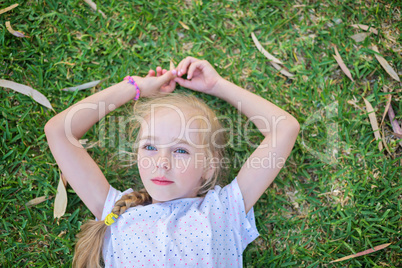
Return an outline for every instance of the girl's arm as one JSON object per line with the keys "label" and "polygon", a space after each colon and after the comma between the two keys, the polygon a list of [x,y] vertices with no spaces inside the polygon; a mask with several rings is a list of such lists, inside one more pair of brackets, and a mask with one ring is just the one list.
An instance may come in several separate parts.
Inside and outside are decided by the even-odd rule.
{"label": "girl's arm", "polygon": [[201,61],[192,57],[188,57],[180,63],[177,68],[179,77],[186,73],[187,73],[187,79],[179,78],[174,79],[179,84],[188,88],[213,95],[227,101],[238,109],[252,121],[265,137],[263,141],[251,155],[242,167],[237,176],[237,180],[243,196],[246,212],[250,210],[260,197],[273,181],[283,166],[293,147],[300,128],[299,124],[294,117],[267,100],[248,91],[222,78],[207,61]]}
{"label": "girl's arm", "polygon": [[[108,88],[94,94],[77,103],[50,119],[47,123],[44,128],[50,149],[60,169],[68,182],[84,203],[97,218],[101,219],[104,203],[110,187],[108,182],[96,163],[78,141],[91,127],[107,114],[111,111],[130,101],[135,97],[136,93],[135,87],[126,81],[123,81]],[[140,89],[142,98],[162,92],[172,92],[175,86],[174,83],[165,84],[174,78],[172,72],[163,71],[164,75],[161,75],[161,70],[157,69],[158,77],[154,77],[154,72],[150,71],[147,77],[144,78],[133,76]]]}
{"label": "girl's arm", "polygon": [[[228,102],[239,109],[245,115],[251,120],[265,137],[261,143],[246,161],[240,170],[237,176],[237,180],[243,196],[245,205],[246,213],[250,210],[273,181],[276,177],[284,165],[287,158],[291,152],[299,132],[300,127],[298,121],[291,115],[267,100],[248,91],[226,80],[223,79],[218,81],[212,94]],[[245,133],[246,138],[248,133]]]}

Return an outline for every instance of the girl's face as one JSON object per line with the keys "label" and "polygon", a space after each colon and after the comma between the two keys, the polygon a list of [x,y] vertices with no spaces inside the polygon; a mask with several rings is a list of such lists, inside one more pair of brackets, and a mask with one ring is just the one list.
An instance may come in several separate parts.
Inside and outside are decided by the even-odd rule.
{"label": "girl's face", "polygon": [[163,202],[181,198],[192,198],[197,196],[198,188],[203,181],[202,177],[205,170],[206,151],[201,144],[200,131],[205,131],[205,129],[199,129],[199,117],[190,116],[191,110],[188,108],[184,109],[169,105],[169,107],[165,107],[155,110],[142,122],[139,141],[138,156],[138,165],[140,176],[145,188],[152,198],[153,203]]}

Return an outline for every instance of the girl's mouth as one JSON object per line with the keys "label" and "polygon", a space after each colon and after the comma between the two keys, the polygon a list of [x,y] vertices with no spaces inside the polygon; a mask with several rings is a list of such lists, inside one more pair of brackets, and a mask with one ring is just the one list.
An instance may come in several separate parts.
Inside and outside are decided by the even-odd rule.
{"label": "girl's mouth", "polygon": [[154,180],[155,179],[151,180],[152,182],[158,185],[168,185],[173,183],[173,181],[168,181]]}
{"label": "girl's mouth", "polygon": [[158,185],[168,185],[173,183],[173,181],[171,181],[164,177],[157,177],[153,179],[150,180],[154,183]]}

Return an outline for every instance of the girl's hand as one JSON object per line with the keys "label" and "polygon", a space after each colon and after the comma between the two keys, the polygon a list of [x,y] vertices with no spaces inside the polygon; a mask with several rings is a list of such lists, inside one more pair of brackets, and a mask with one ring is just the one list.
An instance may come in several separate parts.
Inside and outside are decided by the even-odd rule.
{"label": "girl's hand", "polygon": [[[161,91],[166,92],[171,92],[175,89],[176,85],[176,83],[173,79],[161,86]],[[162,69],[159,65],[156,69],[156,76],[159,77],[163,75],[167,72],[169,72],[165,69]],[[148,75],[145,77],[155,77],[155,71],[151,69],[150,71],[149,69]],[[170,71],[172,71],[171,69]],[[174,66],[173,67],[174,69]]]}
{"label": "girl's hand", "polygon": [[[197,91],[213,95],[215,88],[219,81],[223,79],[216,71],[209,62],[205,60],[201,60],[191,57],[187,57],[179,63],[176,69],[178,73],[178,77],[173,80],[181,85],[181,86]],[[182,75],[187,73],[187,79],[180,78]]]}
{"label": "girl's hand", "polygon": [[173,92],[175,88],[176,84],[174,80],[176,76],[176,70],[172,70],[168,71],[167,70],[163,70],[158,65],[156,72],[156,78],[155,76],[155,72],[151,69],[146,77],[133,76],[134,81],[137,83],[140,90],[140,97],[148,97],[161,95]]}

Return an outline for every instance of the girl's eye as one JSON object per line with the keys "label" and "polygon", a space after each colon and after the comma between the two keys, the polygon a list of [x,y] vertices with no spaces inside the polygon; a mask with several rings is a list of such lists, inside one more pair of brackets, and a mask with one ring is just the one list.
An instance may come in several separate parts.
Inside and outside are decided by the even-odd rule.
{"label": "girl's eye", "polygon": [[181,154],[188,154],[188,152],[186,150],[182,149],[178,149],[175,151]]}
{"label": "girl's eye", "polygon": [[150,145],[145,145],[143,148],[147,150],[155,150],[155,147],[154,147]]}

